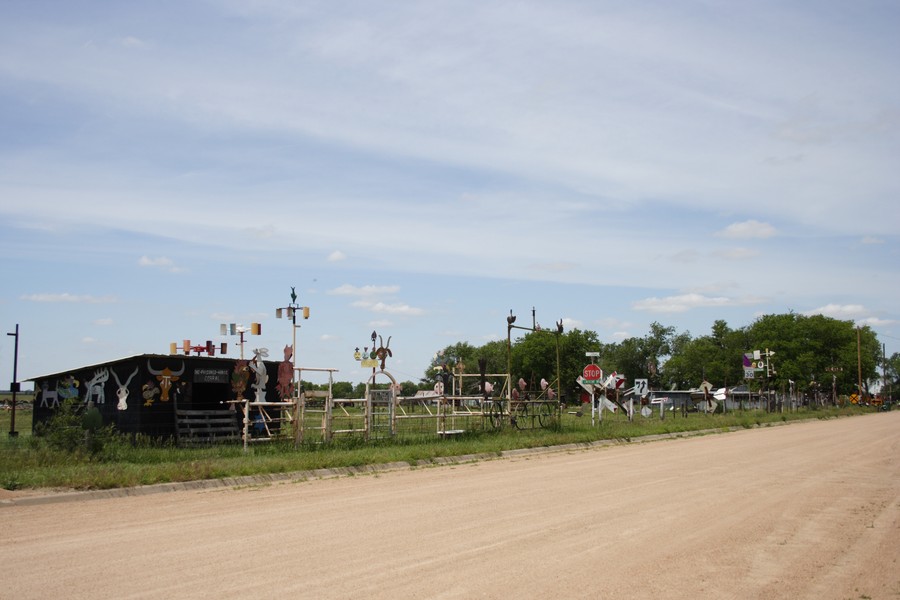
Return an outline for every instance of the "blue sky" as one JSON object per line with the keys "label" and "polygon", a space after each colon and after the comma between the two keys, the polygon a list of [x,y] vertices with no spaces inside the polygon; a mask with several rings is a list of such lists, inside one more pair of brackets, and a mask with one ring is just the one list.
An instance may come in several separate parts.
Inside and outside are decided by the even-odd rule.
{"label": "blue sky", "polygon": [[[893,2],[560,1],[556,2],[330,2],[183,0],[176,2],[5,2],[0,7],[0,313],[8,333],[21,326],[19,379],[142,353],[166,353],[172,341],[226,341],[218,324],[262,322],[263,336],[249,338],[244,351],[266,346],[274,359],[291,339],[290,324],[275,319],[275,308],[289,304],[292,285],[312,315],[298,331],[298,365],[338,368],[337,380],[362,381],[366,374],[353,359],[354,347],[369,345],[373,329],[392,344],[388,367],[400,380],[419,380],[436,350],[461,340],[477,345],[506,336],[505,316],[511,310],[529,323],[533,306],[539,323],[595,330],[605,343],[646,334],[652,321],[703,336],[717,318],[737,329],[768,313],[823,314],[872,326],[890,354],[900,350],[898,269],[900,81],[896,76],[900,6]],[[0,339],[0,381],[12,379],[13,338]]]}

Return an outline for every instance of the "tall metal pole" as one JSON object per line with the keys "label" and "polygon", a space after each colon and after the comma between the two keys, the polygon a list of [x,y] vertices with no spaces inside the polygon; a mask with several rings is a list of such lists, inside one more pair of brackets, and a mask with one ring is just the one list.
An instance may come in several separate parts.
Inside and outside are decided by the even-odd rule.
{"label": "tall metal pole", "polygon": [[13,380],[10,386],[11,390],[12,402],[11,416],[9,436],[12,437],[17,437],[18,433],[15,429],[15,422],[17,398],[17,394],[19,386],[17,379],[17,366],[18,352],[19,330],[19,325],[16,323],[15,333],[7,333],[7,335],[14,336],[14,355],[13,376]]}
{"label": "tall metal pole", "polygon": [[862,377],[861,358],[861,335],[859,326],[857,326],[858,359],[858,386],[859,402],[862,403],[863,399]]}

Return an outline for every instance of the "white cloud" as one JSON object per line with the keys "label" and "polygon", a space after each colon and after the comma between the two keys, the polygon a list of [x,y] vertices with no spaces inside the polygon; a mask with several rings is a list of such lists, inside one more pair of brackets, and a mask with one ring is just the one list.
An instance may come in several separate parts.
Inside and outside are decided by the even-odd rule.
{"label": "white cloud", "polygon": [[119,38],[118,42],[124,47],[133,48],[138,48],[145,47],[147,44],[139,38],[132,36],[124,36],[126,37]]}
{"label": "white cloud", "polygon": [[89,295],[77,295],[66,293],[40,293],[20,296],[20,299],[35,302],[60,303],[86,303],[90,304],[109,303],[117,302],[116,296],[104,296],[100,297]]}
{"label": "white cloud", "polygon": [[857,325],[862,326],[867,325],[873,327],[878,327],[891,325],[897,322],[896,320],[886,319],[871,315],[871,311],[861,304],[848,304],[844,305],[836,304],[829,304],[801,313],[806,316],[820,315],[844,321],[852,321]]}
{"label": "white cloud", "polygon": [[886,319],[882,319],[877,317],[868,317],[863,319],[856,321],[856,324],[861,326],[866,325],[873,327],[879,327],[892,325],[898,322],[897,320]]}
{"label": "white cloud", "polygon": [[147,256],[142,256],[137,263],[141,266],[148,267],[161,267],[165,268],[173,266],[173,262],[169,258],[165,257],[161,257],[151,258]]}
{"label": "white cloud", "polygon": [[583,329],[583,322],[579,320],[571,318],[564,317],[562,320],[563,326],[565,331],[570,331],[574,329]]}
{"label": "white cloud", "polygon": [[398,303],[392,304],[381,302],[374,302],[367,300],[360,300],[352,303],[352,306],[366,309],[373,312],[395,315],[414,316],[420,316],[425,314],[425,310],[420,308],[413,307],[404,303]]}
{"label": "white cloud", "polygon": [[653,297],[637,301],[631,305],[634,310],[664,313],[675,313],[684,312],[696,308],[735,306],[754,304],[760,302],[759,298],[747,297],[738,299],[722,296],[708,296],[696,293],[689,293],[661,298]]}
{"label": "white cloud", "polygon": [[732,239],[763,239],[772,237],[776,235],[777,231],[772,225],[754,220],[749,220],[744,222],[734,223],[716,233],[717,236]]}
{"label": "white cloud", "polygon": [[823,306],[800,313],[806,316],[815,315],[821,315],[841,320],[853,320],[857,318],[861,318],[867,311],[863,305],[855,304],[848,304],[844,305],[834,304],[828,304]]}
{"label": "white cloud", "polygon": [[328,294],[333,295],[355,296],[366,297],[382,295],[391,295],[396,294],[400,290],[399,286],[377,286],[373,285],[359,286],[355,286],[348,284],[344,284],[327,292]]}
{"label": "white cloud", "polygon": [[113,320],[112,318],[100,318],[102,319],[97,319],[93,321],[93,324],[97,326],[108,326],[112,325],[114,321]]}
{"label": "white cloud", "polygon": [[158,268],[173,273],[182,273],[187,271],[187,269],[176,266],[172,260],[165,256],[152,258],[145,255],[138,260],[138,264],[143,267]]}
{"label": "white cloud", "polygon": [[[490,3],[355,3],[336,11],[329,3],[249,2],[198,2],[177,27],[146,3],[130,3],[115,12],[41,11],[39,3],[23,3],[0,22],[0,73],[17,84],[8,99],[17,107],[0,165],[16,177],[0,180],[0,218],[6,262],[23,266],[6,284],[11,298],[37,290],[74,288],[95,296],[33,296],[33,302],[95,302],[127,288],[124,311],[139,315],[158,305],[185,335],[215,312],[235,308],[245,322],[272,319],[269,306],[284,305],[267,287],[290,270],[309,271],[335,306],[313,312],[315,319],[337,310],[324,330],[352,341],[359,323],[417,320],[415,336],[396,331],[398,339],[427,346],[449,327],[505,339],[502,314],[518,303],[552,305],[554,315],[615,317],[602,328],[604,339],[644,335],[629,301],[645,297],[638,310],[675,310],[665,324],[697,331],[719,307],[750,303],[739,295],[760,289],[778,299],[765,308],[822,306],[836,299],[835,282],[858,282],[851,300],[872,308],[857,318],[896,319],[899,202],[896,177],[897,101],[892,20],[898,10],[859,12],[848,2],[813,12],[798,1],[742,6],[739,19],[725,2],[703,2],[704,10],[673,10],[658,2],[597,3],[573,1],[516,4],[516,10]],[[177,291],[151,279],[188,262],[204,267],[195,277],[178,277]],[[154,349],[156,328],[131,328],[117,344]],[[50,328],[46,307],[86,308],[19,302],[23,318]],[[124,258],[148,267],[89,280],[85,275],[114,268]],[[96,356],[61,345],[57,331],[46,336],[62,355]],[[732,278],[743,283],[732,290],[696,286]],[[67,335],[70,343],[85,334],[75,323]],[[746,319],[752,310],[728,311],[729,319]],[[754,250],[776,253],[772,260],[753,259]],[[88,311],[81,324],[111,312]],[[424,319],[435,306],[445,319]],[[249,318],[249,306],[266,314]],[[836,143],[808,146],[827,137]],[[358,284],[390,281],[400,286]]]}

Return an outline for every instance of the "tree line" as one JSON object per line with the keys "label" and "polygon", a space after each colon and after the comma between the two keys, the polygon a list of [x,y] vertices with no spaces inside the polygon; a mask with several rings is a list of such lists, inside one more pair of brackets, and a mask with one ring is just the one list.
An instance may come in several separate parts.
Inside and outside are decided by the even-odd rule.
{"label": "tree line", "polygon": [[[734,387],[744,383],[752,392],[762,389],[793,390],[799,393],[849,395],[857,391],[861,374],[863,394],[867,396],[884,373],[887,386],[897,385],[900,353],[886,359],[882,355],[882,346],[871,328],[820,315],[805,316],[791,312],[762,316],[746,327],[732,328],[723,320],[715,320],[708,334],[694,337],[688,332],[677,332],[675,328],[654,322],[646,335],[611,343],[602,343],[595,331],[576,329],[560,333],[550,330],[529,332],[514,339],[493,341],[477,347],[464,341],[450,345],[439,352],[419,383],[420,387],[430,388],[437,382],[442,371],[479,373],[479,359],[486,360],[486,373],[507,373],[508,364],[514,382],[523,378],[533,390],[542,378],[555,383],[558,359],[562,395],[571,402],[578,397],[580,389],[575,382],[587,362],[586,352],[600,353],[594,360],[606,373],[625,374],[629,387],[635,379],[647,379],[652,390],[692,389],[707,381],[718,387]],[[754,350],[773,353],[769,358],[769,370],[757,373],[753,379],[745,378],[743,356]]]}
{"label": "tree line", "polygon": [[[799,394],[848,395],[858,392],[860,377],[864,396],[870,395],[883,378],[883,388],[894,391],[900,383],[900,352],[884,358],[882,345],[870,327],[819,315],[790,313],[763,315],[746,326],[732,329],[725,320],[715,320],[708,334],[696,336],[653,321],[644,337],[630,337],[619,342],[603,343],[595,331],[575,328],[569,331],[546,330],[532,331],[502,340],[491,341],[479,346],[460,341],[440,349],[419,382],[405,381],[400,383],[402,396],[411,396],[420,390],[430,390],[449,373],[479,374],[479,360],[484,360],[486,374],[506,374],[509,367],[513,383],[523,378],[531,389],[537,389],[542,378],[556,386],[558,360],[562,399],[572,403],[578,399],[581,389],[575,382],[589,360],[585,353],[595,352],[600,355],[594,360],[606,374],[616,372],[625,376],[629,388],[635,379],[647,379],[651,390],[692,389],[707,381],[717,387],[747,386],[750,391],[765,389],[792,390]],[[743,356],[755,350],[774,353],[769,359],[771,373],[759,372],[751,379],[745,378]],[[365,392],[365,383],[334,382],[333,389],[334,398],[362,398]],[[477,394],[478,377],[470,377],[462,394]],[[321,389],[325,386],[302,382],[305,389]]]}

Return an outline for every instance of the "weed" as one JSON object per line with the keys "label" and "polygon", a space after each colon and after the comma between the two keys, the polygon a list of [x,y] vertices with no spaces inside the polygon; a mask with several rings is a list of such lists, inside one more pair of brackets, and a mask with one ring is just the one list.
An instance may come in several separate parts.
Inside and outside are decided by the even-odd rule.
{"label": "weed", "polygon": [[[0,440],[0,486],[9,489],[52,487],[96,489],[274,473],[306,472],[324,468],[358,467],[367,465],[401,462],[411,465],[425,465],[439,458],[468,455],[499,458],[504,450],[572,444],[587,444],[601,440],[635,441],[644,436],[664,434],[680,437],[697,430],[722,431],[735,427],[747,428],[771,422],[810,418],[810,412],[778,413],[737,412],[715,415],[691,414],[685,417],[668,415],[666,420],[636,418],[632,423],[623,415],[605,415],[602,422],[565,415],[559,424],[547,429],[521,430],[506,426],[499,430],[481,427],[447,439],[436,436],[433,432],[407,432],[396,438],[367,441],[360,436],[341,436],[329,444],[307,440],[298,449],[288,440],[253,446],[245,452],[239,443],[187,448],[174,446],[173,441],[118,433],[112,428],[97,428],[88,440],[82,424],[83,404],[68,407],[49,423],[35,428],[35,435]],[[862,412],[828,409],[817,411],[831,417]]]}

